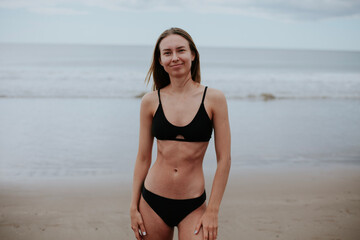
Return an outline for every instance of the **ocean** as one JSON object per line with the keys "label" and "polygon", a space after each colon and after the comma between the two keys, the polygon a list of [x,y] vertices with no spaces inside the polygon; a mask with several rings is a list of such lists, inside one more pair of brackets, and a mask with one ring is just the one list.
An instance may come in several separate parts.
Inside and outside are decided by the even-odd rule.
{"label": "ocean", "polygon": [[[145,85],[144,80],[151,62],[153,48],[148,46],[55,45],[47,44],[2,44],[0,50],[0,177],[109,175],[118,174],[130,177],[137,154],[140,96],[151,89],[151,84]],[[222,90],[228,101],[232,140],[232,168],[253,167],[266,167],[333,164],[360,164],[360,52],[274,49],[252,49],[199,47],[201,67],[202,84]],[[216,167],[216,156],[212,137],[205,157],[204,168],[211,173]],[[156,159],[156,150],[152,157]]]}
{"label": "ocean", "polygon": [[[152,56],[152,47],[142,46],[97,46],[75,45],[0,44],[0,97],[18,97],[35,98],[39,97],[62,98],[131,98],[150,90],[150,86],[143,85],[145,76],[149,68]],[[261,94],[270,94],[280,99],[317,99],[321,98],[342,99],[360,99],[360,52],[295,50],[244,49],[228,48],[199,48],[203,83],[215,88],[222,90],[229,99],[251,99],[262,98]]]}

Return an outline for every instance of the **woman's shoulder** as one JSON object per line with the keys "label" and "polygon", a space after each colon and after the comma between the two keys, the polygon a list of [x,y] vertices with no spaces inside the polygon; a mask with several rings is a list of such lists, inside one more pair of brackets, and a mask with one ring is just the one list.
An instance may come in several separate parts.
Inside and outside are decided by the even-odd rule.
{"label": "woman's shoulder", "polygon": [[145,93],[143,97],[142,98],[142,102],[143,102],[147,103],[152,102],[157,99],[157,90],[153,91],[152,91]]}
{"label": "woman's shoulder", "polygon": [[141,100],[141,104],[142,108],[148,111],[149,111],[153,112],[156,108],[159,102],[158,99],[157,91],[152,91],[145,93]]}
{"label": "woman's shoulder", "polygon": [[208,88],[208,92],[206,95],[206,100],[208,108],[209,109],[211,113],[212,118],[213,120],[215,116],[225,116],[223,115],[228,113],[226,113],[227,109],[227,103],[225,95],[221,90],[213,88]]}
{"label": "woman's shoulder", "polygon": [[226,102],[226,98],[224,93],[221,90],[209,87],[207,89],[206,98],[212,102]]}

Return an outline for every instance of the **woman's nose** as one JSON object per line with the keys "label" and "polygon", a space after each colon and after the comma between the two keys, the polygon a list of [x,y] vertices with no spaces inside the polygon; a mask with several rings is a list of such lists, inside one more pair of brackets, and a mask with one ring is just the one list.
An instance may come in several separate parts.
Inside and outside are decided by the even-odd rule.
{"label": "woman's nose", "polygon": [[172,61],[177,61],[178,59],[178,57],[176,53],[174,53],[172,57]]}

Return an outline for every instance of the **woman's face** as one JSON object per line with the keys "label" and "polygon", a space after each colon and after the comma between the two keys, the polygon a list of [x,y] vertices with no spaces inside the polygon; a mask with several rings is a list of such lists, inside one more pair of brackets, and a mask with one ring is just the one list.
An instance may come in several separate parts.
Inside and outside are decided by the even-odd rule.
{"label": "woman's face", "polygon": [[159,45],[160,53],[160,60],[159,58],[160,63],[164,68],[167,73],[171,76],[176,77],[180,77],[187,76],[191,71],[191,64],[195,57],[195,56],[191,50],[188,42],[185,38],[177,34],[173,34],[166,37],[161,41]]}

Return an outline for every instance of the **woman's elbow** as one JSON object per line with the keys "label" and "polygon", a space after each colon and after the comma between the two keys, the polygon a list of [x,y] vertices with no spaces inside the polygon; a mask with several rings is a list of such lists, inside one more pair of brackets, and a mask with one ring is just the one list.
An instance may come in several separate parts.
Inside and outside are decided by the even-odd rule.
{"label": "woman's elbow", "polygon": [[139,153],[137,156],[137,161],[143,163],[141,164],[145,164],[150,165],[152,160],[152,158],[151,154],[143,154]]}
{"label": "woman's elbow", "polygon": [[219,166],[225,170],[228,170],[229,171],[231,167],[231,156],[227,156],[229,157],[224,157],[219,159],[218,162],[218,166]]}

